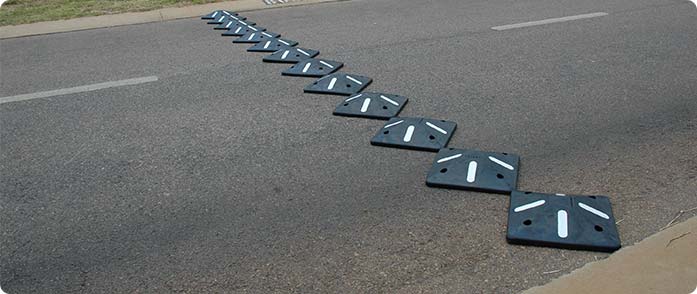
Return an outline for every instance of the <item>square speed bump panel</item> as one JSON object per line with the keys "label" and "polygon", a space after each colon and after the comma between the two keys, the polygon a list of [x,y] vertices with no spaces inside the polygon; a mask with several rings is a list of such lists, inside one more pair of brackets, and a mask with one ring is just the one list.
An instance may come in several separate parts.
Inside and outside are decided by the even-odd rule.
{"label": "square speed bump panel", "polygon": [[382,119],[386,120],[393,117],[397,116],[407,102],[407,98],[402,96],[391,94],[368,92],[362,92],[339,103],[333,113],[334,115],[356,117],[363,117],[377,119]]}
{"label": "square speed bump panel", "polygon": [[582,196],[558,194],[547,194],[517,191],[513,191],[510,198],[510,204],[508,218],[507,241],[512,244],[554,247],[567,249],[586,250],[612,252],[620,248],[621,244],[610,202],[606,196]]}
{"label": "square speed bump panel", "polygon": [[489,152],[462,149],[444,148],[439,151],[427,176],[426,182],[427,186],[436,187],[461,189],[500,193],[509,193],[516,190],[518,173],[519,160],[519,156],[514,154]]}
{"label": "square speed bump panel", "polygon": [[343,63],[324,59],[309,58],[301,61],[285,70],[282,73],[282,75],[295,76],[318,77],[322,77],[331,73],[339,69],[343,66]]}
{"label": "square speed bump panel", "polygon": [[284,49],[295,46],[299,43],[298,42],[290,40],[278,38],[274,38],[261,42],[257,43],[246,50],[249,52],[275,52],[279,50]]}
{"label": "square speed bump panel", "polygon": [[243,36],[251,32],[259,32],[266,31],[266,28],[255,26],[233,25],[230,29],[220,35],[225,36]]}
{"label": "square speed bump panel", "polygon": [[215,24],[219,25],[225,23],[229,20],[238,21],[242,20],[246,20],[246,17],[237,16],[233,15],[227,15],[221,12],[220,16],[217,17],[208,21],[207,24]]}
{"label": "square speed bump panel", "polygon": [[214,27],[215,30],[228,30],[241,26],[252,26],[256,24],[256,23],[249,21],[245,21],[229,20],[225,22],[220,24],[219,25]]}
{"label": "square speed bump panel", "polygon": [[303,60],[311,58],[318,55],[320,51],[310,49],[293,47],[282,49],[262,58],[264,62],[287,63],[296,63]]}
{"label": "square speed bump panel", "polygon": [[201,19],[205,20],[218,19],[221,15],[224,16],[234,16],[239,18],[239,14],[238,13],[222,10],[216,10],[214,11],[201,17]]}
{"label": "square speed bump panel", "polygon": [[360,92],[372,82],[372,79],[368,77],[351,74],[341,73],[334,73],[323,77],[316,81],[308,85],[304,88],[304,92],[324,94],[347,95],[351,95]]}
{"label": "square speed bump panel", "polygon": [[272,38],[276,38],[280,37],[280,34],[266,31],[258,32],[250,31],[252,32],[248,32],[242,36],[239,37],[239,38],[232,41],[234,43],[256,43],[260,42],[265,41]]}
{"label": "square speed bump panel", "polygon": [[436,152],[446,146],[456,128],[457,124],[453,122],[442,120],[423,118],[393,117],[383,126],[371,140],[372,145]]}

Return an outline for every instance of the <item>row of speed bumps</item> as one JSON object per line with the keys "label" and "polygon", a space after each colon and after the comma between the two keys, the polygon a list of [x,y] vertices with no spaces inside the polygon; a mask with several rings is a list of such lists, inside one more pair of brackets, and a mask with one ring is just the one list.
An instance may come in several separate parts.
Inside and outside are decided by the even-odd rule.
{"label": "row of speed bumps", "polygon": [[419,117],[402,117],[398,115],[409,99],[403,95],[364,90],[373,80],[369,77],[357,74],[341,72],[343,62],[318,57],[320,51],[300,46],[297,41],[283,37],[278,33],[270,31],[237,13],[223,10],[216,10],[202,17],[224,36],[236,37],[231,43],[252,45],[246,51],[268,53],[261,61],[290,64],[282,75],[317,78],[303,88],[305,92],[345,96],[334,109],[334,115],[387,120],[371,140],[371,145],[437,152],[426,178],[426,184],[431,187],[470,190],[511,195],[508,217],[507,242],[514,244],[544,246],[573,249],[611,252],[620,248],[621,244],[610,202],[608,197],[595,195],[590,196],[540,193],[517,191],[517,182],[520,157],[516,154],[453,148],[447,146],[457,124],[447,120]]}

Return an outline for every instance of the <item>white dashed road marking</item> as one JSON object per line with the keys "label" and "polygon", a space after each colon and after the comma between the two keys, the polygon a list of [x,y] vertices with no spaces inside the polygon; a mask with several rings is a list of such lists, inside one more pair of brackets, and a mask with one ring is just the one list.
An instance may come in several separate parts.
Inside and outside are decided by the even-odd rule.
{"label": "white dashed road marking", "polygon": [[608,13],[602,12],[592,13],[579,15],[548,19],[521,23],[499,26],[492,27],[491,29],[499,31],[526,27],[542,25],[571,21],[576,20],[592,18],[604,16],[608,15]]}
{"label": "white dashed road marking", "polygon": [[158,76],[149,76],[138,78],[121,80],[75,87],[70,88],[66,88],[48,91],[4,97],[0,97],[0,104],[12,102],[51,97],[55,96],[86,92],[116,87],[140,84],[144,83],[153,82],[158,80]]}

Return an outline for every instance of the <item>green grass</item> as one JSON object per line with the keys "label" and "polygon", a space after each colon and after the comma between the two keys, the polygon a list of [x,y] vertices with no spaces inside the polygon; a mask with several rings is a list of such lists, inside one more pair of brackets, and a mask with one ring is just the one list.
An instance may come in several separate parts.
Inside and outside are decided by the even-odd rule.
{"label": "green grass", "polygon": [[166,7],[173,7],[208,3],[223,1],[221,0],[7,0],[0,8],[0,26],[13,25],[55,20],[60,20],[88,16],[92,16],[130,12],[146,11]]}

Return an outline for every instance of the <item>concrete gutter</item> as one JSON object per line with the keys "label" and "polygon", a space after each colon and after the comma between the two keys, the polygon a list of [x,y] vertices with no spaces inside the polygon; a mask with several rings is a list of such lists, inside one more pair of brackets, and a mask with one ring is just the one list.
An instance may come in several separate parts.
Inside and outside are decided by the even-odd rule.
{"label": "concrete gutter", "polygon": [[563,293],[567,294],[608,293],[630,293],[634,294],[649,293],[666,294],[664,293],[684,294],[697,293],[697,216],[655,234],[632,246],[621,249],[604,260],[590,263],[545,285],[527,290],[524,294],[542,294]]}
{"label": "concrete gutter", "polygon": [[66,20],[51,21],[11,26],[6,26],[0,27],[0,39],[20,37],[64,32],[100,28],[144,23],[202,16],[203,15],[219,9],[239,12],[244,11],[312,4],[316,3],[340,1],[341,0],[299,0],[271,5],[267,5],[261,0],[237,0],[184,7],[165,8],[146,12],[138,12],[99,16],[78,18]]}

